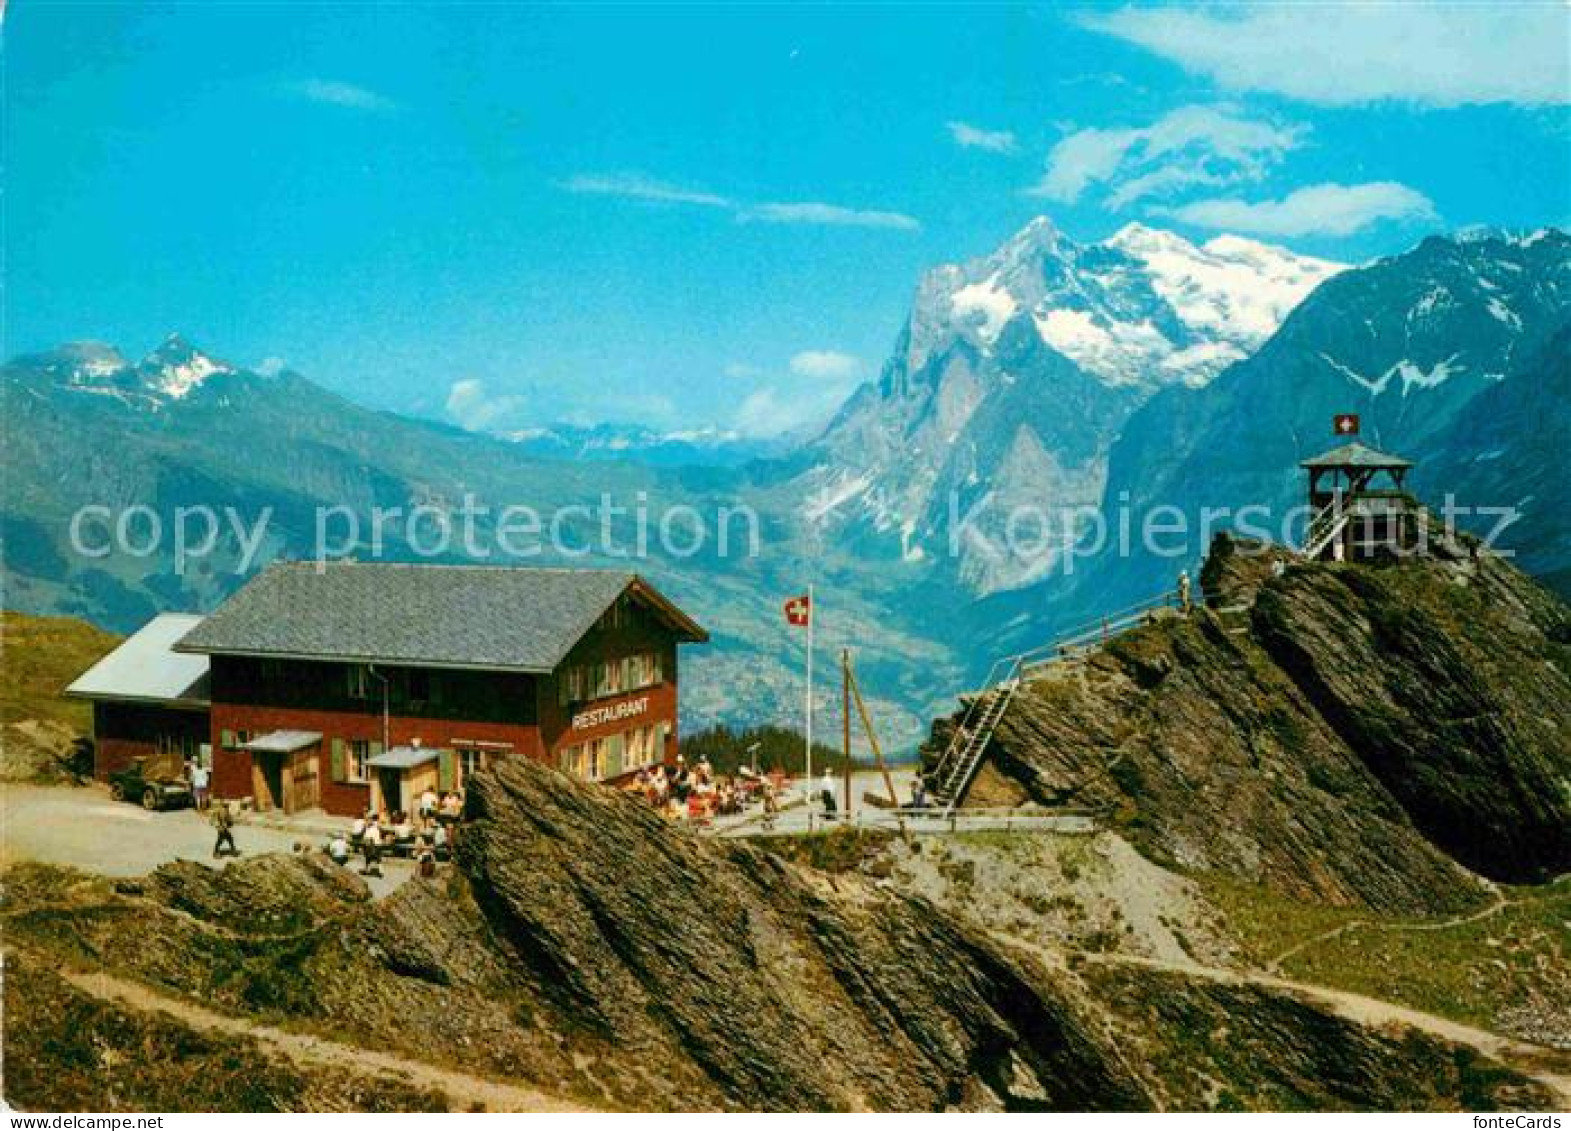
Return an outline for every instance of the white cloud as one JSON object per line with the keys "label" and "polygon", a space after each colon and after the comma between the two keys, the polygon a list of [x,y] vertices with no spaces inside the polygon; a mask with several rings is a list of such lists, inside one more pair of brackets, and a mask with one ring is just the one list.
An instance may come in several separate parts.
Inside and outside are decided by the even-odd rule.
{"label": "white cloud", "polygon": [[1374,182],[1354,185],[1326,183],[1301,188],[1280,199],[1249,202],[1238,199],[1212,199],[1195,201],[1163,212],[1167,216],[1199,227],[1282,237],[1309,235],[1347,236],[1386,220],[1433,221],[1439,219],[1431,201],[1422,193],[1396,182]]}
{"label": "white cloud", "polygon": [[911,231],[920,229],[920,223],[911,216],[896,212],[849,208],[821,202],[809,201],[760,204],[746,211],[743,218],[753,218],[770,223],[874,228]]}
{"label": "white cloud", "polygon": [[477,378],[465,378],[452,383],[445,404],[446,413],[458,424],[469,431],[484,431],[523,407],[523,398],[515,395],[489,395],[483,381]]}
{"label": "white cloud", "polygon": [[1214,187],[1263,179],[1301,140],[1303,129],[1244,116],[1231,108],[1193,105],[1176,108],[1146,127],[1115,129],[1084,128],[1061,139],[1049,154],[1045,174],[1030,194],[1070,204],[1094,187],[1105,190],[1107,205],[1116,210],[1143,198],[1168,195],[1197,186]]}
{"label": "white cloud", "polygon": [[861,361],[852,355],[832,350],[806,350],[793,355],[789,364],[791,372],[799,376],[821,379],[845,380],[856,377],[861,368]]}
{"label": "white cloud", "polygon": [[1311,3],[1213,7],[1129,7],[1113,12],[1081,15],[1078,24],[1141,46],[1229,89],[1273,92],[1312,103],[1341,105],[1393,100],[1440,106],[1486,103],[1564,104],[1571,100],[1571,10],[1564,3],[1528,4]]}
{"label": "white cloud", "polygon": [[823,424],[844,402],[846,391],[839,387],[817,387],[805,391],[799,388],[785,389],[768,385],[745,397],[738,410],[734,422],[734,430],[751,437],[775,436],[800,431]]}
{"label": "white cloud", "polygon": [[789,375],[768,379],[759,367],[748,365],[727,366],[728,375],[746,378],[757,386],[743,398],[731,426],[738,432],[753,437],[774,436],[805,431],[822,425],[838,410],[855,388],[863,370],[863,362],[853,355],[832,349],[811,349],[798,352],[789,359]]}
{"label": "white cloud", "polygon": [[960,121],[947,122],[947,127],[954,142],[963,148],[975,148],[996,153],[1013,153],[1017,148],[1017,140],[1013,132],[989,130]]}
{"label": "white cloud", "polygon": [[605,175],[577,175],[564,182],[562,187],[571,192],[580,194],[610,196],[660,203],[685,204],[734,210],[736,203],[725,197],[702,190],[668,183],[637,173],[621,173]]}
{"label": "white cloud", "polygon": [[862,227],[901,230],[918,230],[921,224],[913,217],[895,212],[851,208],[817,201],[764,203],[753,205],[702,189],[665,182],[641,173],[629,172],[614,174],[579,174],[560,183],[563,190],[579,194],[604,196],[658,203],[694,205],[730,211],[738,221],[756,220],[767,223]]}
{"label": "white cloud", "polygon": [[313,78],[284,84],[284,91],[293,96],[321,104],[369,112],[387,112],[397,109],[397,102],[365,87],[342,81]]}

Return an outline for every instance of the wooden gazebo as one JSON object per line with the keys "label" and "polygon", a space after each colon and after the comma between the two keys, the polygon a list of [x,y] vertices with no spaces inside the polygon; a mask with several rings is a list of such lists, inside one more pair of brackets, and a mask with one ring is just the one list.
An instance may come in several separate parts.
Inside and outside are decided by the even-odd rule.
{"label": "wooden gazebo", "polygon": [[1305,557],[1338,561],[1371,558],[1383,552],[1400,552],[1416,543],[1419,503],[1405,488],[1405,479],[1414,464],[1405,458],[1384,453],[1355,441],[1301,462],[1308,473],[1308,501],[1312,512],[1303,549]]}

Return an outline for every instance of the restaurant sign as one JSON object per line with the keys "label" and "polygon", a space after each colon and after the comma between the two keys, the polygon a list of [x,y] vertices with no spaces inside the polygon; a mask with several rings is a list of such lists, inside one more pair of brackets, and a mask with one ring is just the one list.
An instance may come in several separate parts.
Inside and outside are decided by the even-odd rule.
{"label": "restaurant sign", "polygon": [[644,715],[649,711],[649,696],[644,696],[637,699],[627,700],[575,714],[572,719],[572,729],[577,731]]}

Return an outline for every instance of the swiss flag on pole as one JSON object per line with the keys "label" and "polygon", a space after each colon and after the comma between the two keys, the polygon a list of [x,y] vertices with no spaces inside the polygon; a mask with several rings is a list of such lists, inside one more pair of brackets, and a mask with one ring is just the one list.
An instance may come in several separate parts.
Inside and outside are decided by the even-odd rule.
{"label": "swiss flag on pole", "polygon": [[1357,436],[1360,431],[1360,418],[1358,414],[1344,413],[1335,415],[1333,427],[1335,434],[1341,436]]}
{"label": "swiss flag on pole", "polygon": [[811,599],[806,593],[792,598],[784,603],[784,609],[785,616],[790,626],[803,627],[809,624],[811,617]]}

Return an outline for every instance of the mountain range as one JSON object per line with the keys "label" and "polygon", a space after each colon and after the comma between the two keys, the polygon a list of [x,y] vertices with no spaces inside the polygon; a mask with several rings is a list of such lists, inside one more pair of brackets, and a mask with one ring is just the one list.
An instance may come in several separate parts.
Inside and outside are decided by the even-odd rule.
{"label": "mountain range", "polygon": [[799,438],[749,435],[733,430],[710,426],[691,429],[661,430],[641,425],[606,422],[590,425],[560,422],[548,425],[514,429],[499,433],[532,456],[554,459],[634,462],[659,467],[685,467],[702,466],[735,467],[757,460],[787,453]]}
{"label": "mountain range", "polygon": [[[718,431],[677,436],[605,426],[492,436],[358,406],[294,371],[259,372],[226,363],[175,336],[137,362],[104,345],[79,343],[11,360],[0,373],[7,441],[0,515],[8,608],[75,614],[123,631],[163,608],[209,609],[242,580],[243,531],[220,531],[212,554],[177,572],[170,547],[88,560],[71,548],[70,519],[83,505],[146,506],[163,516],[203,503],[272,514],[258,557],[312,554],[319,506],[363,517],[379,506],[403,512],[380,532],[384,556],[414,557],[413,508],[456,514],[467,496],[493,507],[523,502],[544,513],[610,496],[626,507],[749,507],[757,517],[758,554],[722,554],[713,540],[691,553],[655,553],[641,567],[712,629],[714,644],[695,652],[683,696],[691,721],[792,721],[800,714],[802,641],[781,623],[779,601],[815,582],[824,648],[851,647],[891,737],[906,741],[1002,647],[1039,643],[1061,623],[1164,587],[1205,549],[1197,542],[1178,558],[1086,550],[1094,509],[1261,505],[1287,510],[1303,492],[1298,460],[1333,445],[1331,415],[1359,412],[1366,441],[1417,461],[1413,482],[1421,496],[1518,508],[1505,539],[1529,569],[1563,583],[1571,556],[1560,455],[1570,445],[1571,239],[1557,229],[1430,238],[1403,254],[1352,267],[1225,235],[1198,246],[1175,234],[1132,225],[1102,243],[1080,244],[1039,218],[986,257],[932,269],[918,283],[911,313],[881,374],[857,390],[821,434],[784,452]],[[612,561],[594,516],[566,523],[575,545],[603,544],[567,564]],[[634,515],[606,520],[618,547],[633,544]],[[373,552],[364,525],[351,553]],[[519,565],[565,559],[546,551]]]}

